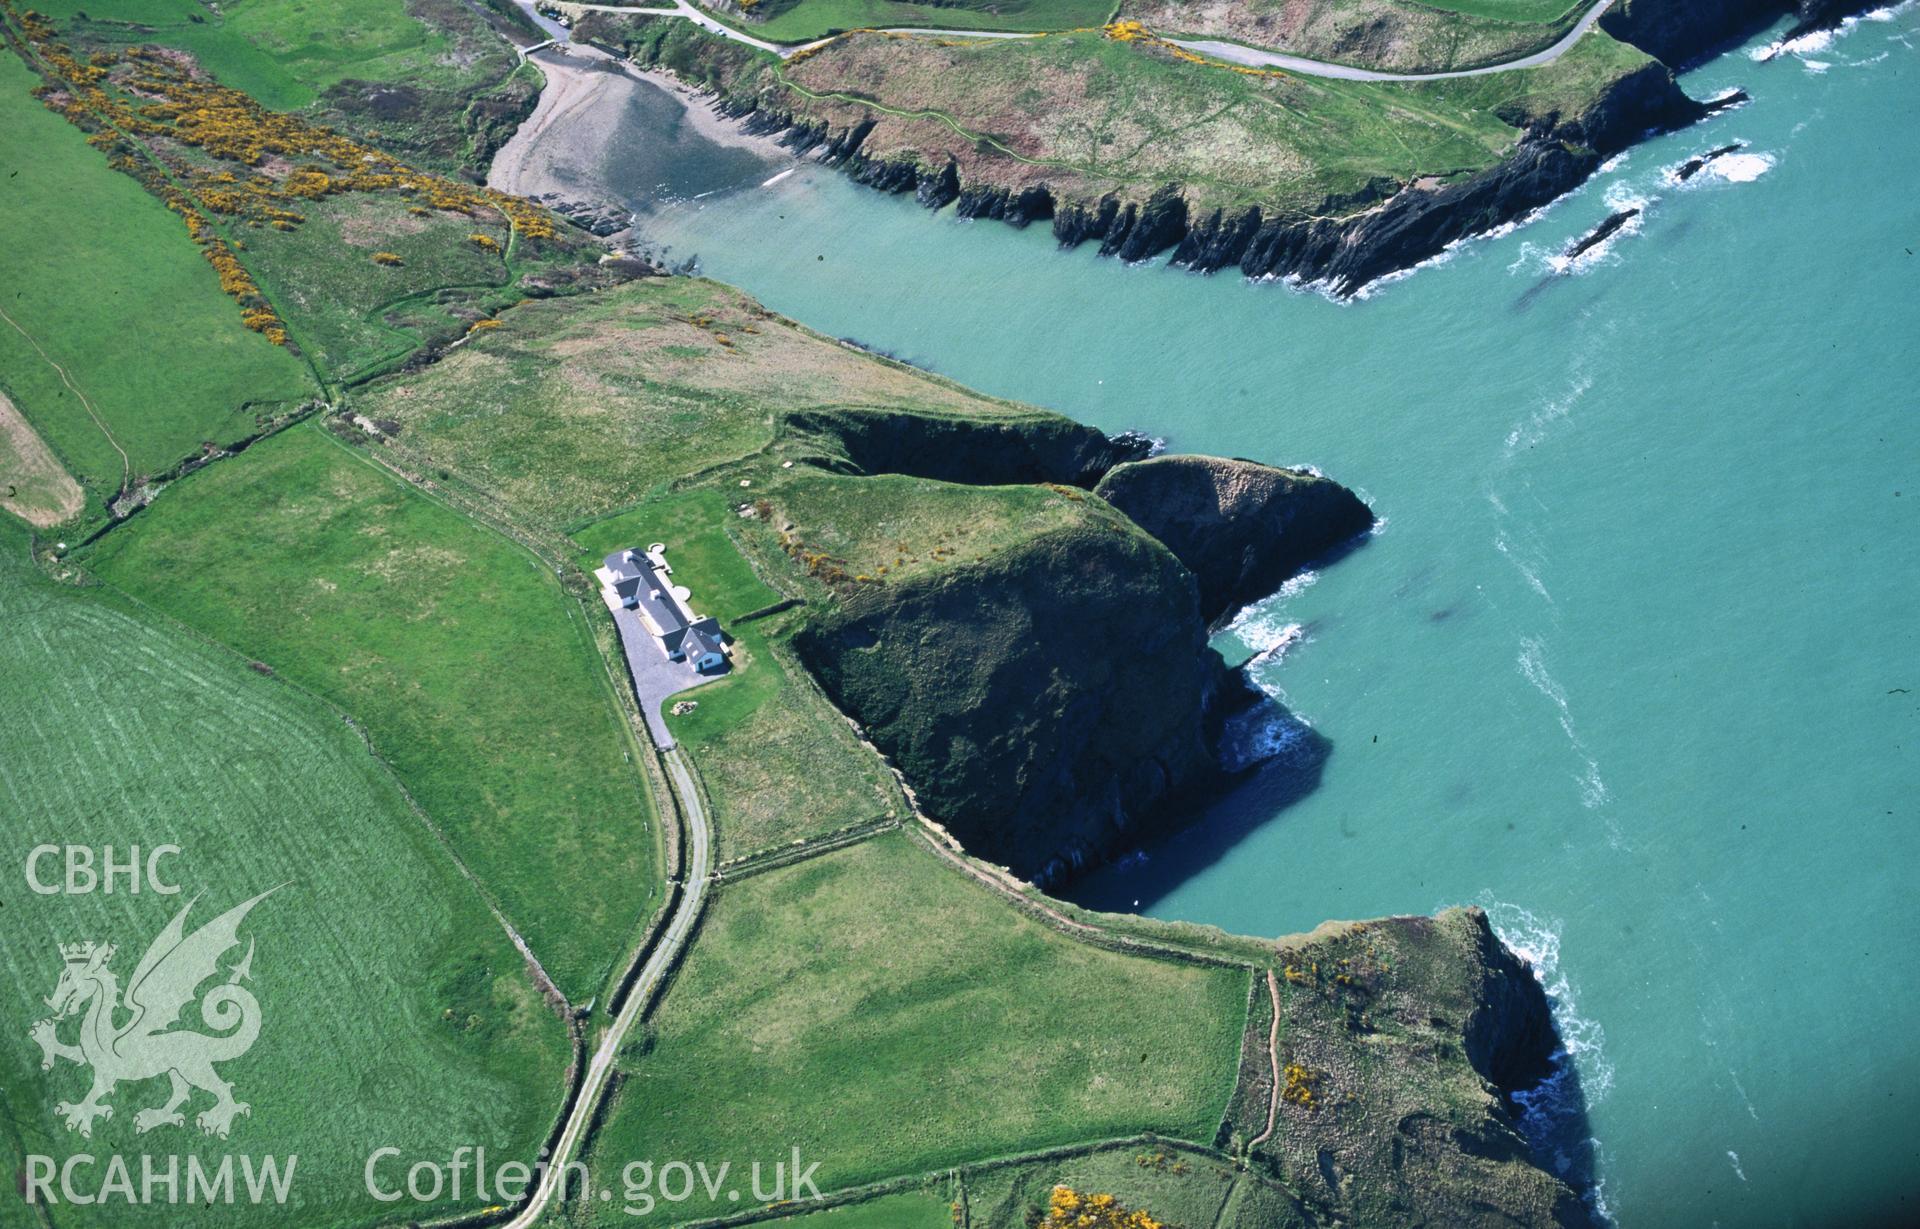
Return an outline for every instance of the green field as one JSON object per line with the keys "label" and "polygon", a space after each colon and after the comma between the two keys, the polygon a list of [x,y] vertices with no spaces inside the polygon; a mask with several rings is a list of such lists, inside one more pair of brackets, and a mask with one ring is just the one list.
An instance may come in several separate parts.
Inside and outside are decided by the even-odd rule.
{"label": "green field", "polygon": [[242,90],[273,109],[290,110],[309,104],[329,87],[344,79],[399,80],[446,75],[456,41],[441,29],[415,18],[402,0],[229,0],[213,11],[195,0],[41,0],[33,6],[61,20],[85,17],[87,33],[158,42],[192,52],[223,83]]}
{"label": "green field", "polygon": [[783,614],[764,621],[740,622],[738,617],[778,602],[782,595],[764,584],[744,559],[726,527],[745,526],[719,490],[707,489],[656,501],[577,530],[574,537],[585,549],[580,562],[590,570],[613,550],[663,541],[678,581],[691,587],[696,611],[717,616],[735,639],[733,672],[683,698],[696,703],[694,711],[666,719],[677,740],[690,750],[711,798],[718,859],[723,862],[898,812],[901,804],[883,765],[858,742],[834,708],[774,650],[799,614]]}
{"label": "green field", "polygon": [[1103,25],[1115,6],[1115,0],[960,0],[954,3],[908,3],[903,0],[759,0],[747,7],[748,19],[714,9],[715,14],[764,39],[777,42],[802,42],[838,31],[865,28],[901,27],[1011,31],[1050,31]]}
{"label": "green field", "polygon": [[1409,0],[1123,0],[1122,17],[1139,21],[1158,34],[1207,37],[1280,50],[1325,62],[1404,72],[1434,72],[1506,62],[1545,49],[1568,31],[1592,0],[1439,0],[1434,4]]}
{"label": "green field", "polygon": [[[504,291],[512,276],[502,252],[477,245],[469,236],[482,233],[503,249],[511,236],[502,218],[482,219],[447,213],[412,214],[402,197],[383,194],[355,194],[302,205],[307,221],[287,232],[263,228],[244,232],[249,258],[278,309],[334,377],[347,382],[372,367],[401,358],[429,340],[449,341],[463,334],[469,322],[450,315],[442,303],[468,308],[468,319],[477,318],[520,296]],[[376,251],[401,257],[398,267],[374,263]]]}
{"label": "green field", "polygon": [[[417,1157],[444,1156],[449,1139],[531,1158],[559,1107],[569,1055],[564,1026],[538,997],[504,931],[409,806],[395,781],[331,709],[181,628],[136,610],[110,590],[54,586],[30,567],[22,529],[0,519],[0,704],[0,831],[12,869],[0,963],[11,993],[0,1029],[0,1155],[11,1174],[21,1152],[50,1156],[129,1154],[147,1151],[217,1160],[227,1153],[298,1158],[291,1212],[67,1206],[51,1209],[59,1227],[210,1226],[298,1221],[312,1227],[362,1225],[392,1213],[366,1196],[361,1173],[369,1149],[390,1143]],[[64,1059],[48,1073],[29,1034],[62,972],[59,946],[89,939],[118,945],[110,966],[124,979],[177,910],[203,891],[189,918],[201,925],[244,899],[284,883],[248,917],[240,935],[257,943],[248,984],[261,1003],[262,1030],[252,1049],[218,1068],[251,1107],[226,1140],[201,1135],[192,1119],[213,1097],[196,1093],[184,1125],[136,1135],[135,1112],[166,1101],[166,1080],[123,1084],[107,1101],[118,1111],[86,1140],[63,1127],[52,1107],[86,1093],[86,1072]],[[180,846],[158,869],[181,895],[130,894],[122,877],[113,894],[35,895],[19,879],[30,848],[43,842],[113,848]],[[40,1225],[9,1192],[0,1223]],[[60,879],[58,856],[39,864],[42,880]],[[422,1217],[452,1209],[444,1202],[408,1211]],[[196,1008],[182,1024],[202,1027]]]}
{"label": "green field", "polygon": [[1423,0],[1431,7],[1503,21],[1542,23],[1553,23],[1570,14],[1584,11],[1589,5],[1589,0],[1578,0],[1571,4],[1566,0]]}
{"label": "green field", "polygon": [[519,928],[558,984],[576,1002],[592,996],[657,901],[655,828],[633,751],[581,607],[531,555],[424,497],[314,427],[303,425],[184,480],[135,520],[104,539],[85,564],[115,585],[275,669],[348,710]]}
{"label": "green field", "polygon": [[238,312],[174,215],[86,144],[84,134],[28,94],[40,81],[12,52],[0,52],[0,166],[14,169],[0,178],[0,230],[13,237],[0,249],[0,284],[6,287],[0,323],[0,387],[87,492],[92,508],[120,489],[125,471],[136,477],[166,470],[210,440],[224,443],[254,430],[256,412],[312,396],[317,389],[304,363],[243,327]]}
{"label": "green field", "polygon": [[[798,1145],[805,1161],[818,1161],[821,1191],[1038,1148],[1149,1130],[1210,1142],[1235,1079],[1247,990],[1247,974],[1122,955],[1073,941],[1008,906],[1006,901],[944,864],[913,835],[895,831],[838,852],[725,885],[711,901],[696,942],[649,1028],[650,1048],[627,1059],[628,1075],[595,1146],[596,1186],[614,1182],[631,1158],[772,1159]],[[686,1220],[707,1212],[698,1195],[669,1218]],[[627,1222],[617,1210],[595,1210],[601,1224]]]}
{"label": "green field", "polygon": [[823,551],[842,561],[845,572],[875,581],[899,582],[978,560],[1047,532],[1079,526],[1091,514],[1112,516],[1101,501],[1089,502],[1083,492],[1035,485],[980,487],[894,474],[851,477],[798,468],[768,494],[778,520],[795,526],[791,532],[811,549]]}
{"label": "green field", "polygon": [[767,481],[779,473],[777,457],[764,455],[775,434],[775,410],[867,406],[1000,415],[1016,408],[898,364],[883,362],[806,330],[764,309],[738,290],[700,279],[645,279],[588,297],[528,303],[505,316],[503,325],[425,370],[382,380],[355,391],[353,405],[360,413],[402,424],[397,447],[422,465],[449,469],[529,522],[563,529],[607,516],[703,476]]}
{"label": "green field", "polygon": [[[747,0],[741,10],[709,8],[712,13],[761,38],[776,42],[802,42],[840,31],[877,28],[916,28],[1023,32],[1054,32],[1102,26],[1116,13],[1128,18],[1147,8],[1167,18],[1166,30],[1191,30],[1174,9],[1127,3],[1123,0],[957,0],[951,3],[909,3],[904,0]],[[1427,4],[1398,0],[1319,0],[1316,8],[1347,15],[1353,24],[1398,18],[1417,23],[1434,9],[1498,23],[1553,24],[1570,15],[1568,0],[1435,0]],[[1185,11],[1218,9],[1238,17],[1281,6],[1253,2],[1183,6]]]}
{"label": "green field", "polygon": [[914,1192],[884,1196],[855,1204],[781,1219],[770,1223],[792,1229],[953,1229],[954,1223],[949,1204],[944,1200],[927,1193]]}

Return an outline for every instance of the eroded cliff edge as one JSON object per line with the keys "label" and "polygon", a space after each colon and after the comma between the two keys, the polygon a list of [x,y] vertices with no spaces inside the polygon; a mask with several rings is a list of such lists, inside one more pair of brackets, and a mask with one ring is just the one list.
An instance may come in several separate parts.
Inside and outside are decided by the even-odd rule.
{"label": "eroded cliff edge", "polygon": [[849,585],[795,639],[802,658],[830,695],[902,772],[926,813],[945,825],[974,853],[1028,878],[1049,882],[1194,818],[1199,800],[1226,780],[1221,741],[1225,722],[1264,701],[1207,644],[1208,627],[1232,609],[1270,592],[1300,566],[1372,526],[1372,512],[1354,495],[1328,478],[1241,461],[1189,456],[1138,460],[1139,447],[1053,416],[988,423],[950,417],[834,411],[790,416],[786,428],[818,450],[815,464],[848,474],[896,474],[980,485],[983,511],[1000,483],[1048,483],[1068,509],[986,557],[889,584]]}
{"label": "eroded cliff edge", "polygon": [[[1583,1229],[1596,1223],[1580,1187],[1589,1179],[1584,1156],[1566,1155],[1558,1175],[1536,1164],[1529,1134],[1552,1130],[1578,1139],[1571,1152],[1584,1152],[1585,1122],[1549,1123],[1522,1117],[1522,1100],[1548,1080],[1573,1081],[1554,1030],[1548,999],[1531,968],[1500,942],[1483,910],[1455,908],[1431,917],[1397,917],[1358,923],[1332,923],[1278,943],[1278,971],[1270,986],[1256,985],[1239,1083],[1218,1143],[1244,1148],[1254,1166],[1298,1193],[1293,1206],[1274,1206],[1239,1224],[1308,1225],[1556,1226]],[[1559,1102],[1578,1117],[1578,1089],[1565,1087]],[[1280,1023],[1277,1038],[1267,1029],[1277,1000]],[[1281,1093],[1268,1131],[1276,1075]]]}
{"label": "eroded cliff edge", "polygon": [[[1552,65],[1462,81],[1374,84],[1271,79],[1183,61],[1171,45],[1127,35],[1121,52],[1094,31],[985,44],[855,33],[785,62],[669,19],[589,14],[578,36],[713,91],[722,110],[875,188],[1018,226],[1047,221],[1062,246],[1095,243],[1101,253],[1133,261],[1171,252],[1171,263],[1203,272],[1236,267],[1249,276],[1294,278],[1345,295],[1437,254],[1450,244],[1518,219],[1580,185],[1611,156],[1652,133],[1692,124],[1714,108],[1683,93],[1673,72],[1790,15],[1800,26],[1827,24],[1868,7],[1862,0],[1624,0],[1566,56]],[[1074,134],[1090,128],[1138,134],[1124,155],[1082,148]],[[1434,128],[1414,115],[1442,118],[1442,130],[1474,133],[1470,142],[1428,141]],[[1277,110],[1319,122],[1270,121]],[[1241,150],[1226,164],[1207,150]],[[1160,131],[1181,131],[1178,142],[1152,138]]]}

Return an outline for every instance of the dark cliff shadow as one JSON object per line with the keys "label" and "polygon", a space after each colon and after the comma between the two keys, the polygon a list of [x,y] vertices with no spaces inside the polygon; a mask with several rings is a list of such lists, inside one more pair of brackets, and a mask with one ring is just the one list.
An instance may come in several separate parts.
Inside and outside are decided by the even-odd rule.
{"label": "dark cliff shadow", "polygon": [[1071,882],[1048,890],[1084,907],[1129,913],[1149,908],[1189,878],[1222,860],[1251,832],[1277,820],[1286,809],[1316,790],[1333,743],[1276,701],[1264,695],[1226,719],[1220,738],[1220,754],[1228,773],[1214,788],[1172,796],[1165,806],[1194,816],[1192,822]]}
{"label": "dark cliff shadow", "polygon": [[[1556,1045],[1548,1073],[1533,1086],[1507,1092],[1505,1098],[1516,1127],[1526,1139],[1536,1164],[1570,1186],[1590,1211],[1594,1225],[1612,1224],[1600,1213],[1597,1180],[1598,1152],[1589,1119],[1587,1100],[1578,1070],[1556,1017],[1555,1026]],[[1549,987],[1549,1003],[1559,1008]]]}

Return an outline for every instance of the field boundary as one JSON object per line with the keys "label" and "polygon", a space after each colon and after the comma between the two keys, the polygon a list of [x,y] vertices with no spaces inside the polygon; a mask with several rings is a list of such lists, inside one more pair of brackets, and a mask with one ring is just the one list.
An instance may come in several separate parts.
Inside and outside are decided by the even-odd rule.
{"label": "field boundary", "polygon": [[714,877],[717,882],[734,882],[842,849],[903,826],[899,817],[889,815],[855,823],[835,831],[791,845],[753,852],[717,867]]}
{"label": "field boundary", "polygon": [[1260,1135],[1249,1141],[1246,1148],[1250,1151],[1270,1138],[1275,1131],[1282,1090],[1278,1046],[1280,1015],[1280,1005],[1278,985],[1273,971],[1269,969],[1264,976],[1271,1003],[1272,1010],[1267,1047],[1267,1055],[1270,1061],[1272,1084],[1269,1096],[1266,1126]]}
{"label": "field boundary", "polygon": [[1231,1157],[1211,1147],[1150,1132],[1111,1137],[986,1158],[937,1169],[901,1175],[824,1193],[820,1198],[802,1205],[789,1202],[727,1215],[673,1223],[670,1229],[727,1229],[857,1204],[879,1197],[920,1189],[928,1189],[943,1180],[965,1183],[969,1179],[1013,1167],[1074,1159],[1104,1152],[1146,1147],[1171,1148],[1232,1166],[1243,1174],[1247,1168]]}

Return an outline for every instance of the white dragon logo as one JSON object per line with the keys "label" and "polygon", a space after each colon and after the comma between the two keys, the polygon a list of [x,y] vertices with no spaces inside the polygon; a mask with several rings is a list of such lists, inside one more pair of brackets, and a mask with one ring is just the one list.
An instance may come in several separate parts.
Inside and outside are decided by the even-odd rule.
{"label": "white dragon logo", "polygon": [[[221,971],[218,960],[239,942],[238,927],[249,911],[276,888],[242,903],[184,938],[185,919],[199,896],[188,902],[149,947],[135,969],[122,1002],[119,981],[109,966],[117,947],[89,942],[61,946],[64,968],[53,996],[44,1000],[54,1014],[34,1025],[29,1035],[43,1050],[42,1070],[51,1070],[59,1057],[93,1069],[93,1084],[80,1103],[61,1102],[56,1108],[68,1128],[90,1139],[95,1119],[111,1119],[114,1108],[102,1102],[122,1082],[140,1082],[165,1074],[171,1079],[171,1093],[164,1106],[140,1110],[133,1119],[138,1133],[164,1125],[184,1126],[181,1108],[197,1088],[215,1095],[216,1103],[197,1116],[196,1123],[207,1134],[227,1137],[234,1117],[250,1113],[250,1105],[232,1099],[232,1085],[220,1077],[213,1066],[245,1055],[259,1034],[261,1018],[259,1001],[239,983],[250,979],[254,945],[231,970],[227,981],[208,990],[198,1003],[202,1021],[221,1035],[171,1029],[201,984]],[[59,1023],[86,1008],[77,1045],[63,1043],[56,1034]],[[131,1017],[116,1025],[116,1015]]]}

